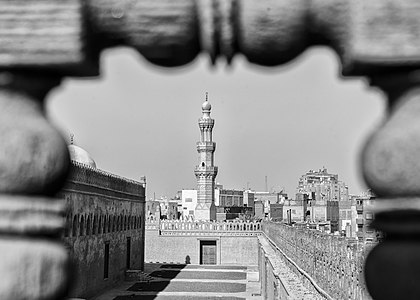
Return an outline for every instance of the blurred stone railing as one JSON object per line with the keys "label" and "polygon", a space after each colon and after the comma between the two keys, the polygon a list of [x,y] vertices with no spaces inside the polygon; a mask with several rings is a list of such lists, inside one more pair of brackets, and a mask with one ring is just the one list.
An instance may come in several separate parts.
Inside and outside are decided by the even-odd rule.
{"label": "blurred stone railing", "polygon": [[361,152],[361,171],[368,187],[378,196],[373,226],[386,233],[385,240],[371,251],[365,262],[366,283],[375,299],[418,299],[420,290],[420,271],[420,158],[420,100],[420,5],[418,0],[372,0],[368,1],[334,0],[297,1],[293,0],[155,0],[120,1],[116,0],[0,0],[0,133],[2,140],[0,155],[0,217],[2,221],[0,241],[0,275],[4,280],[0,286],[0,299],[21,300],[62,299],[71,283],[69,265],[71,261],[60,239],[64,224],[61,217],[64,213],[63,201],[55,197],[65,183],[70,167],[69,153],[65,141],[47,118],[45,106],[47,94],[69,76],[84,77],[100,75],[99,53],[110,47],[123,46],[134,48],[153,64],[170,67],[185,65],[202,53],[208,54],[214,64],[219,59],[230,63],[237,54],[243,55],[249,62],[266,66],[275,66],[288,63],[312,46],[324,45],[335,51],[340,62],[341,75],[345,77],[359,76],[384,92],[388,108],[384,121],[369,137]]}
{"label": "blurred stone railing", "polygon": [[228,222],[220,221],[216,222],[208,221],[192,221],[170,220],[162,220],[159,227],[161,235],[216,235],[221,236],[225,235],[233,236],[231,235],[240,236],[255,236],[261,234],[261,223],[257,222]]}
{"label": "blurred stone railing", "polygon": [[365,300],[370,299],[364,283],[363,276],[364,261],[368,253],[375,244],[365,244],[344,238],[335,236],[318,231],[304,228],[291,227],[280,223],[262,222],[262,230],[268,238],[298,266],[311,276],[317,284],[335,299]]}

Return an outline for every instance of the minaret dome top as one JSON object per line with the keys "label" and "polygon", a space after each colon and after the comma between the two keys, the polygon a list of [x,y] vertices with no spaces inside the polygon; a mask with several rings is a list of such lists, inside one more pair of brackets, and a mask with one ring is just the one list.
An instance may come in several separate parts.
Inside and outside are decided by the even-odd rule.
{"label": "minaret dome top", "polygon": [[202,105],[202,110],[205,111],[205,110],[210,111],[211,109],[211,105],[207,99]]}
{"label": "minaret dome top", "polygon": [[210,111],[211,109],[211,105],[208,100],[208,92],[206,92],[206,99],[204,103],[202,105],[202,110],[205,111]]}

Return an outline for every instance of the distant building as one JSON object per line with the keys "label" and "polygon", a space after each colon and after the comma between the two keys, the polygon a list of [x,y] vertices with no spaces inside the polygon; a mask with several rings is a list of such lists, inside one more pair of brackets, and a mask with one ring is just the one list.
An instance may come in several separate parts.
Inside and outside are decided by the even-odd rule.
{"label": "distant building", "polygon": [[182,190],[181,198],[182,204],[182,216],[184,219],[187,218],[195,218],[195,211],[197,204],[197,190]]}
{"label": "distant building", "polygon": [[317,171],[310,170],[305,174],[300,177],[296,191],[297,191],[296,197],[308,202],[307,203],[307,209],[305,213],[307,222],[314,223],[321,223],[330,222],[330,230],[333,232],[341,230],[341,224],[339,219],[340,215],[339,206],[339,202],[349,201],[348,187],[342,182],[338,180],[338,175],[329,173],[325,167]]}
{"label": "distant building", "polygon": [[381,239],[382,236],[381,233],[372,228],[370,225],[374,219],[374,215],[373,211],[375,200],[375,196],[369,192],[368,192],[356,198],[356,205],[357,217],[356,221],[357,225],[357,237],[359,241],[366,242],[376,242]]}
{"label": "distant building", "polygon": [[284,201],[283,208],[283,221],[288,223],[293,222],[302,222],[306,221],[307,203],[306,201],[302,200],[293,200],[289,199]]}
{"label": "distant building", "polygon": [[154,220],[159,220],[161,217],[161,211],[160,202],[156,200],[147,200],[145,204],[146,204],[146,215],[147,220],[153,221]]}
{"label": "distant building", "polygon": [[276,204],[270,204],[270,209],[269,218],[270,220],[275,222],[279,222],[283,220],[283,208],[284,204],[278,203]]}
{"label": "distant building", "polygon": [[264,205],[262,202],[263,201],[255,201],[254,204],[254,218],[258,220],[259,219],[263,219],[265,218]]}
{"label": "distant building", "polygon": [[170,220],[174,220],[179,219],[180,216],[178,212],[178,202],[173,201],[169,201],[167,204],[166,219]]}
{"label": "distant building", "polygon": [[243,192],[243,205],[247,207],[251,207],[254,212],[254,208],[255,204],[254,205],[255,199],[255,192],[248,190],[247,190]]}
{"label": "distant building", "polygon": [[254,197],[255,201],[260,201],[263,203],[264,209],[264,215],[268,217],[270,213],[270,205],[272,204],[276,204],[283,203],[286,198],[287,200],[287,194],[286,194],[282,192],[260,192],[256,191],[255,193],[254,191]]}
{"label": "distant building", "polygon": [[344,201],[340,201],[338,202],[339,206],[339,230],[347,237],[356,237],[357,226],[356,223],[357,212],[356,211],[356,199],[350,196],[350,200]]}
{"label": "distant building", "polygon": [[348,188],[345,183],[338,180],[338,174],[334,174],[328,173],[327,168],[323,168],[317,171],[310,170],[305,174],[300,177],[296,191],[296,193],[306,194],[308,195],[308,199],[318,201],[324,200],[325,201],[342,201],[349,200]]}
{"label": "distant building", "polygon": [[221,189],[223,190],[219,190],[219,195],[218,206],[221,207],[243,206],[244,204],[243,196],[244,192],[243,190],[225,189]]}
{"label": "distant building", "polygon": [[69,145],[69,151],[72,162],[69,176],[64,187],[58,196],[65,199],[67,208],[66,225],[63,239],[72,255],[75,265],[74,274],[75,284],[70,293],[70,297],[79,297],[88,298],[106,288],[122,282],[125,277],[125,271],[131,269],[143,270],[144,257],[145,191],[145,178],[139,182],[125,178],[97,169],[94,161],[85,150],[75,145]]}

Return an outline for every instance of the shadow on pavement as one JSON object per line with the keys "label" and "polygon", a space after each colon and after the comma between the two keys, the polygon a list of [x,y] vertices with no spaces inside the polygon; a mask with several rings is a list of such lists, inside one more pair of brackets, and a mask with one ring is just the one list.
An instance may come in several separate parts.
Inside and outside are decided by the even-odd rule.
{"label": "shadow on pavement", "polygon": [[[166,296],[144,295],[130,295],[128,296],[119,296],[113,299],[116,300],[212,300],[216,299],[214,297],[198,296]],[[217,297],[218,300],[246,300],[245,298],[239,297]]]}

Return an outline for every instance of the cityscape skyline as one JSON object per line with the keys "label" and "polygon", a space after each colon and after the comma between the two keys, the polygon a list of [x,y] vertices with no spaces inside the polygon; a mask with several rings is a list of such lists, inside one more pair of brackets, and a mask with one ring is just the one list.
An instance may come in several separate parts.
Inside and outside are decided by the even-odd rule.
{"label": "cityscape skyline", "polygon": [[[235,64],[226,72],[220,66],[212,73],[207,73],[207,60],[202,57],[189,66],[177,71],[151,67],[133,51],[122,49],[106,53],[102,60],[103,74],[101,78],[90,80],[66,80],[63,85],[49,96],[47,112],[68,140],[70,132],[75,134],[75,143],[88,151],[101,169],[106,169],[122,176],[137,179],[144,175],[147,177],[147,199],[154,195],[171,197],[180,189],[195,187],[194,167],[197,163],[196,142],[199,136],[197,121],[201,113],[201,105],[208,91],[215,121],[214,140],[218,146],[215,156],[215,162],[219,167],[218,182],[229,188],[265,190],[265,176],[268,176],[268,189],[284,189],[293,198],[299,177],[309,170],[325,167],[348,185],[350,193],[357,193],[366,189],[357,172],[358,154],[369,132],[378,124],[384,113],[384,104],[375,90],[366,88],[362,80],[341,80],[337,77],[338,65],[331,53],[323,49],[317,49],[299,59],[291,71],[288,66],[280,68],[276,75],[259,73],[257,68],[248,64]],[[278,127],[272,127],[274,117],[278,120]],[[92,111],[95,111],[96,119],[91,119]]]}

